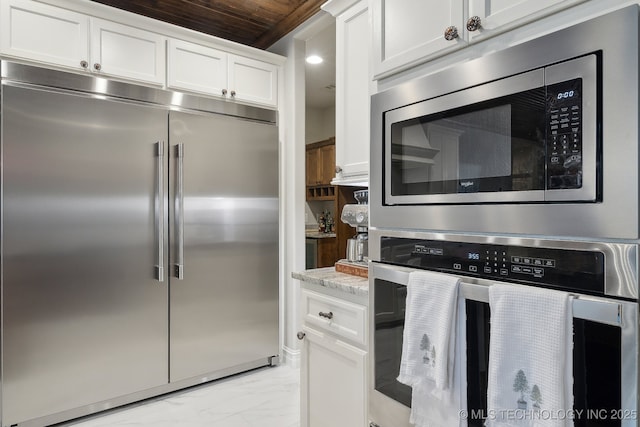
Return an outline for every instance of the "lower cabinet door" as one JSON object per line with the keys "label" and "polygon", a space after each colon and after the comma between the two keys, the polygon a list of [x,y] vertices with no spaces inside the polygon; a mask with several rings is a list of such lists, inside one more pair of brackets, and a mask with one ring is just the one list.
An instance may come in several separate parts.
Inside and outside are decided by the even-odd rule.
{"label": "lower cabinet door", "polygon": [[366,352],[358,348],[348,344],[330,335],[305,326],[303,329],[305,334],[303,341],[301,372],[301,427],[366,427]]}

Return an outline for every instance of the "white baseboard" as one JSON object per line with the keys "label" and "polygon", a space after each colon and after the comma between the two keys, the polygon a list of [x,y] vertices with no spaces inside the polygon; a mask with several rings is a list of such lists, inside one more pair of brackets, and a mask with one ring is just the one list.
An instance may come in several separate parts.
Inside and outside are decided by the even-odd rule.
{"label": "white baseboard", "polygon": [[285,346],[283,348],[283,363],[294,368],[300,368],[301,351],[292,349]]}

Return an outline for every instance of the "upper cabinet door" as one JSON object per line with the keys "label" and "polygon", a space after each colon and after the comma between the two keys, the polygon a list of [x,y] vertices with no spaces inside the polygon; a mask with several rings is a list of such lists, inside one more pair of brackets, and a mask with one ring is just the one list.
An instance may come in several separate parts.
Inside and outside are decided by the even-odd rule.
{"label": "upper cabinet door", "polygon": [[[372,0],[374,50],[373,54],[374,62],[374,78],[381,78],[400,68],[405,68],[423,61],[427,58],[461,48],[467,44],[466,35],[464,28],[464,0],[442,0],[436,1],[414,0]],[[454,27],[458,35],[450,40],[445,39],[445,31],[450,27]],[[452,28],[451,35],[456,35]]]}
{"label": "upper cabinet door", "polygon": [[228,53],[200,45],[179,40],[170,39],[168,43],[168,88],[188,90],[211,95],[224,96],[228,93],[227,82],[227,71]]}
{"label": "upper cabinet door", "polygon": [[165,79],[165,38],[161,35],[116,23],[96,18],[91,18],[91,53],[92,59],[90,65],[92,71],[149,83],[164,85]]}
{"label": "upper cabinet door", "polygon": [[3,0],[0,4],[0,51],[3,55],[28,59],[36,61],[80,69],[88,62],[88,18],[82,14],[36,2],[21,0]]}
{"label": "upper cabinet door", "polygon": [[469,0],[469,17],[476,17],[480,18],[480,26],[475,30],[471,27],[469,33],[469,40],[479,40],[488,37],[534,20],[581,2],[586,0],[473,0]]}
{"label": "upper cabinet door", "polygon": [[229,92],[228,96],[239,101],[254,103],[276,108],[278,95],[277,86],[277,66],[271,64],[240,56],[230,54],[228,61],[228,86]]}
{"label": "upper cabinet door", "polygon": [[359,1],[336,18],[336,159],[336,178],[331,182],[335,185],[367,185],[369,169],[370,121],[370,87],[371,83],[370,60],[370,13],[367,1]]}

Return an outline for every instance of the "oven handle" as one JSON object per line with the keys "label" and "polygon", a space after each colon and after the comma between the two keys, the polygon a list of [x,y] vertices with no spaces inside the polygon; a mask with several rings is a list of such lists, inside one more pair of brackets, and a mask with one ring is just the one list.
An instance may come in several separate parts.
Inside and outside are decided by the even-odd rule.
{"label": "oven handle", "polygon": [[[574,295],[573,306],[573,317],[618,327],[622,327],[622,304],[612,300],[581,295]],[[374,262],[369,264],[370,275],[374,279],[379,279],[406,286],[409,280],[409,274],[413,271],[420,271],[420,270],[404,267],[379,264]],[[500,281],[485,281],[486,284],[473,283],[461,281],[459,293],[461,298],[488,303],[489,301],[489,287],[491,283],[497,283]]]}

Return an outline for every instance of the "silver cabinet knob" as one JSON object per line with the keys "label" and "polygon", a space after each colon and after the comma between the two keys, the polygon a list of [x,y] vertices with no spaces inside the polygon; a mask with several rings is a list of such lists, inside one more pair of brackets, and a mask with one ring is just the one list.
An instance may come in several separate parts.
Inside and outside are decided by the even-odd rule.
{"label": "silver cabinet knob", "polygon": [[83,60],[80,63],[81,67],[85,69],[87,69],[89,65],[87,61]]}
{"label": "silver cabinet knob", "polygon": [[468,20],[466,24],[466,27],[468,31],[472,32],[476,31],[481,28],[481,18],[478,16],[473,16],[468,19]]}
{"label": "silver cabinet knob", "polygon": [[455,26],[451,26],[446,28],[444,34],[444,38],[448,41],[454,40],[455,39],[459,36],[457,28]]}
{"label": "silver cabinet knob", "polygon": [[232,90],[230,93],[231,97],[235,97],[236,95],[236,91]]}
{"label": "silver cabinet knob", "polygon": [[324,312],[319,312],[319,317],[325,318],[331,320],[333,317],[333,313],[331,312],[326,313]]}
{"label": "silver cabinet knob", "polygon": [[336,166],[335,168],[335,172],[337,173],[341,173],[342,172],[342,168],[340,166]]}
{"label": "silver cabinet knob", "polygon": [[94,66],[93,66],[96,71],[100,71],[101,69],[101,64],[97,63],[95,63]]}
{"label": "silver cabinet knob", "polygon": [[225,96],[226,96],[228,91],[226,90],[228,89],[222,89],[222,95]]}
{"label": "silver cabinet knob", "polygon": [[305,338],[306,334],[304,332],[300,331],[297,333],[297,337],[299,340],[303,340]]}

